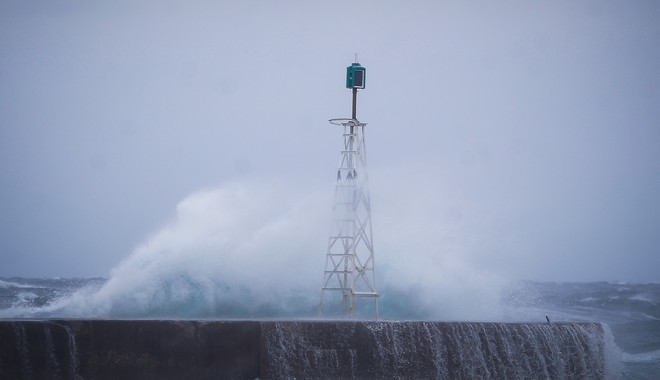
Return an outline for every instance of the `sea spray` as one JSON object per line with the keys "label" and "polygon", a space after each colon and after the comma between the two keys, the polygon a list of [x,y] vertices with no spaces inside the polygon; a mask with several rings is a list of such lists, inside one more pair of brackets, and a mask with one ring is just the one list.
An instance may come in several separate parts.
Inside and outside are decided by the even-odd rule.
{"label": "sea spray", "polygon": [[[150,237],[112,271],[112,276],[104,284],[85,287],[38,308],[16,306],[0,312],[5,316],[128,318],[307,318],[317,316],[328,227],[330,223],[329,195],[312,188],[293,189],[277,181],[243,180],[193,194],[179,203],[173,221]],[[420,228],[418,236],[411,235],[414,251],[398,251],[396,231],[406,230],[401,226],[413,224],[415,215],[401,215],[398,224],[378,226],[383,243],[378,245],[379,283],[384,318],[405,319],[448,319],[495,320],[499,318],[499,290],[503,283],[500,277],[466,263],[457,251],[449,252],[428,238],[428,231]]]}
{"label": "sea spray", "polygon": [[623,365],[622,361],[623,357],[623,353],[619,346],[615,343],[615,339],[610,326],[605,323],[601,323],[601,327],[603,330],[603,338],[605,366],[605,379],[615,379],[620,378],[623,371]]}

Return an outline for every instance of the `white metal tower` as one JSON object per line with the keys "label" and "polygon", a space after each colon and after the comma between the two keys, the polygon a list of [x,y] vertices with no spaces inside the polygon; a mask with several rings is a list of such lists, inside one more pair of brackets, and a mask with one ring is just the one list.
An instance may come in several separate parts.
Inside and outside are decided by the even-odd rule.
{"label": "white metal tower", "polygon": [[378,319],[378,293],[376,287],[374,268],[374,252],[371,217],[371,205],[368,184],[365,137],[364,133],[366,124],[357,120],[356,115],[357,90],[365,88],[366,69],[356,62],[347,68],[346,87],[352,89],[353,95],[352,118],[331,119],[329,123],[343,127],[343,148],[340,154],[340,164],[337,172],[332,225],[328,243],[319,314],[323,314],[324,302],[331,303],[328,298],[332,295],[336,296],[334,304],[338,304],[339,300],[337,296],[341,295],[341,318],[355,318],[357,299],[372,301],[376,319]]}

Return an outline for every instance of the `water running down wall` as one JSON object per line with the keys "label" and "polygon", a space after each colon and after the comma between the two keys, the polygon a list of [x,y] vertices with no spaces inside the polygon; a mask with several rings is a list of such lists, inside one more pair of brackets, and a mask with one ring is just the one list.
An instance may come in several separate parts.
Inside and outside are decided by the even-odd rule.
{"label": "water running down wall", "polygon": [[493,378],[521,379],[525,378],[600,379],[609,377],[607,373],[605,327],[597,323],[552,323],[548,324],[514,323],[329,321],[211,321],[85,320],[18,320],[0,322],[0,379],[142,379],[192,379],[373,378],[426,378],[430,379]]}

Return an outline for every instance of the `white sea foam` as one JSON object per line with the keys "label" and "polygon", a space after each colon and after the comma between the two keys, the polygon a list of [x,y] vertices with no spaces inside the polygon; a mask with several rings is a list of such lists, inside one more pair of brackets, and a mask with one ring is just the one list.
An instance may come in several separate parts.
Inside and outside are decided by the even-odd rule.
{"label": "white sea foam", "polygon": [[27,284],[23,284],[7,281],[0,280],[0,288],[8,289],[11,288],[23,288],[27,289],[32,288],[44,288],[41,286]]}
{"label": "white sea foam", "polygon": [[628,298],[631,300],[644,302],[653,303],[655,302],[653,298],[650,294],[646,293],[640,293]]}
{"label": "white sea foam", "polygon": [[591,302],[596,301],[599,299],[592,297],[585,297],[580,300],[580,302]]}
{"label": "white sea foam", "polygon": [[22,292],[17,295],[18,299],[24,301],[29,301],[34,299],[38,297],[38,295],[34,293],[30,292]]}
{"label": "white sea foam", "polygon": [[623,361],[628,362],[640,363],[647,362],[653,362],[660,361],[660,350],[653,351],[635,354],[623,353]]}

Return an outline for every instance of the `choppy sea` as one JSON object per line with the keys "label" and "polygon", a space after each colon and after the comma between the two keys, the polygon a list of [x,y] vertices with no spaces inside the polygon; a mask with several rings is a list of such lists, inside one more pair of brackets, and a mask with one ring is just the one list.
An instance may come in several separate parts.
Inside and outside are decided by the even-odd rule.
{"label": "choppy sea", "polygon": [[[660,283],[642,284],[619,282],[565,283],[537,282],[517,282],[509,285],[502,291],[500,303],[502,307],[501,321],[544,321],[546,316],[552,321],[594,321],[608,324],[614,336],[615,342],[621,352],[621,379],[660,379]],[[105,285],[108,281],[102,278],[80,279],[69,279],[53,278],[48,279],[0,278],[0,318],[14,318],[49,317],[56,318],[79,317],[126,317],[122,314],[114,315],[109,311],[106,315],[78,313],[74,310],[61,307],[62,301],[74,297],[78,304]],[[301,294],[290,295],[280,306],[273,304],[258,310],[232,307],[231,299],[222,303],[198,316],[183,309],[149,309],[137,310],[129,316],[139,318],[179,318],[190,319],[196,317],[207,318],[279,318],[295,316],[301,318],[314,317],[314,298],[319,295],[314,292],[314,297],[307,297]],[[419,320],[430,318],[420,308],[418,312],[413,301],[402,296],[385,298],[381,304],[381,318],[392,320]],[[177,315],[177,310],[182,310],[182,315]],[[381,289],[381,293],[387,293],[387,289]]]}

